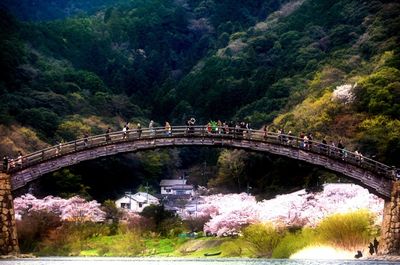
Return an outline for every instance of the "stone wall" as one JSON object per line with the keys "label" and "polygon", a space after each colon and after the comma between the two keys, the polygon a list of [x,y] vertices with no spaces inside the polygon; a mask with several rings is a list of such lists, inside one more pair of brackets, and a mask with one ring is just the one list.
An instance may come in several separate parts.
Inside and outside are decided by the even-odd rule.
{"label": "stone wall", "polygon": [[393,186],[390,201],[385,201],[384,212],[384,216],[383,220],[381,236],[380,245],[378,249],[379,254],[386,255],[400,255],[400,181],[393,182]]}
{"label": "stone wall", "polygon": [[10,176],[4,173],[0,173],[0,255],[17,254],[19,251],[16,229],[15,218],[13,204],[13,198],[11,192],[11,187]]}

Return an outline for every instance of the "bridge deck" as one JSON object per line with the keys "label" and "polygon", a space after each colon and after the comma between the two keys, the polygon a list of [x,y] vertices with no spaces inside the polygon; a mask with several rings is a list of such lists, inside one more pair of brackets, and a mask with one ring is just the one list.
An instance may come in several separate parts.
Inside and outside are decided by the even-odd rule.
{"label": "bridge deck", "polygon": [[208,132],[206,127],[202,126],[191,127],[181,126],[172,128],[172,134],[167,134],[164,128],[144,129],[140,131],[131,130],[125,135],[122,131],[88,137],[50,147],[27,155],[22,157],[22,164],[8,170],[11,175],[13,190],[20,188],[42,175],[83,161],[116,154],[163,147],[197,145],[244,149],[263,152],[267,152],[288,157],[324,167],[347,176],[363,185],[379,196],[386,198],[390,197],[391,183],[394,179],[395,173],[394,168],[355,153],[313,141],[304,142],[304,140],[294,136],[256,130],[249,130],[230,128],[214,133]]}

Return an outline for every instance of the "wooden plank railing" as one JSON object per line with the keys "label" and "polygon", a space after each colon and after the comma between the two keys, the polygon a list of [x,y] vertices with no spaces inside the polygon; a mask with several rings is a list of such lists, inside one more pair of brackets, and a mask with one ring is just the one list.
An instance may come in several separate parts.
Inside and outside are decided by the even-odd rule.
{"label": "wooden plank railing", "polygon": [[43,162],[68,154],[74,153],[96,147],[119,143],[162,138],[188,138],[195,137],[219,139],[227,140],[232,139],[247,141],[269,143],[274,145],[300,149],[306,152],[314,153],[357,166],[384,177],[394,179],[396,175],[396,169],[367,157],[362,156],[353,152],[328,145],[315,141],[309,141],[305,143],[303,139],[292,135],[282,134],[271,132],[267,132],[260,130],[229,128],[220,128],[214,132],[209,132],[206,126],[173,126],[170,135],[163,127],[149,128],[138,129],[129,130],[126,134],[121,131],[87,137],[49,147],[26,155],[22,157],[22,164],[11,167],[8,163],[8,169],[4,169],[4,163],[1,167],[1,171],[7,171],[11,174],[18,171]]}

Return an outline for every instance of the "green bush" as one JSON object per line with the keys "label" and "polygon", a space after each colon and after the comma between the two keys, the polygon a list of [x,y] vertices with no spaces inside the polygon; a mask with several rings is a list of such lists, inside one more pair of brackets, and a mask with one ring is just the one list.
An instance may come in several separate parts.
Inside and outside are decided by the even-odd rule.
{"label": "green bush", "polygon": [[279,243],[281,239],[282,232],[276,230],[271,224],[266,224],[258,223],[250,225],[243,230],[243,236],[244,240],[248,242],[251,246],[251,250],[255,256],[260,257],[271,257],[273,251]]}
{"label": "green bush", "polygon": [[313,229],[309,228],[303,228],[302,230],[295,233],[287,233],[282,239],[277,246],[273,251],[272,256],[274,258],[289,258],[293,254],[306,247],[313,244],[317,244],[317,237],[316,233]]}
{"label": "green bush", "polygon": [[224,242],[221,246],[221,250],[224,256],[229,257],[241,257],[243,253],[243,246],[239,243],[241,242],[234,241],[236,242],[228,241],[226,242]]}
{"label": "green bush", "polygon": [[326,218],[320,223],[316,229],[319,238],[323,243],[327,243],[331,245],[353,251],[359,247],[363,246],[367,246],[370,239],[377,235],[377,230],[374,226],[374,222],[375,216],[370,212],[366,210],[359,210],[354,212],[341,214],[335,214]]}

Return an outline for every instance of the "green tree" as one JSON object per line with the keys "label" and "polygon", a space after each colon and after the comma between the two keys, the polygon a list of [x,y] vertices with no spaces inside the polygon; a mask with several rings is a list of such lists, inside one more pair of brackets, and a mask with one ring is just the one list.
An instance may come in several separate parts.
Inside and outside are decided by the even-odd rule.
{"label": "green tree", "polygon": [[111,200],[107,200],[103,202],[102,209],[105,213],[105,219],[111,221],[110,226],[110,235],[114,235],[117,234],[118,230],[119,221],[123,214],[121,210],[115,206],[115,201]]}
{"label": "green tree", "polygon": [[223,188],[230,190],[235,190],[236,192],[240,192],[244,189],[246,184],[245,179],[246,174],[245,171],[245,164],[244,157],[246,156],[243,151],[235,150],[233,151],[223,150],[219,156],[218,161],[219,171],[218,169],[217,177],[209,181],[208,185],[212,187]]}
{"label": "green tree", "polygon": [[382,69],[361,80],[361,81],[356,88],[355,92],[357,97],[360,110],[367,110],[371,114],[389,115],[394,118],[400,119],[400,70],[388,67],[383,67]]}
{"label": "green tree", "polygon": [[46,191],[50,191],[53,193],[65,198],[69,198],[78,195],[85,198],[90,199],[91,197],[88,192],[90,188],[83,183],[82,176],[75,174],[68,169],[63,169],[53,173],[44,177],[42,181],[43,189]]}
{"label": "green tree", "polygon": [[36,129],[39,130],[40,134],[47,138],[54,137],[54,134],[59,125],[60,117],[52,111],[48,109],[44,108],[32,108],[30,109],[25,109],[16,117],[18,121],[24,124],[31,126]]}
{"label": "green tree", "polygon": [[181,221],[179,217],[174,213],[170,211],[165,210],[165,209],[163,205],[151,205],[144,208],[140,215],[154,222],[156,229],[161,235],[166,236],[171,235],[170,232],[175,228],[179,227],[182,222]]}
{"label": "green tree", "polygon": [[61,122],[57,129],[56,134],[62,139],[69,141],[75,140],[83,137],[85,133],[90,133],[91,129],[89,125],[85,124],[81,121],[77,120],[67,120],[62,122]]}

